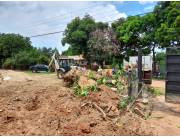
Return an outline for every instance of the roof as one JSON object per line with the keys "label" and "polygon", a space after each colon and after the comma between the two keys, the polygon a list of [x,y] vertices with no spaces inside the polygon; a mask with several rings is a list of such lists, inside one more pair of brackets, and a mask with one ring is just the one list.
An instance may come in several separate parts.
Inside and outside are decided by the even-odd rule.
{"label": "roof", "polygon": [[82,55],[76,55],[74,56],[59,56],[59,59],[67,59],[80,60],[85,60]]}

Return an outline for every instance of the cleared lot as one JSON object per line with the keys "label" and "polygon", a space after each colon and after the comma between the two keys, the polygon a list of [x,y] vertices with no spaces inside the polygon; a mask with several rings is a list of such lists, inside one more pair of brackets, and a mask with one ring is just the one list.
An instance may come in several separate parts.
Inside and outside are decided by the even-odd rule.
{"label": "cleared lot", "polygon": [[[180,135],[179,125],[180,126],[180,104],[173,104],[165,103],[162,95],[153,99],[154,109],[152,115],[148,120],[144,120],[130,113],[122,114],[119,119],[105,120],[101,117],[101,113],[92,107],[84,104],[95,99],[101,105],[104,103],[112,105],[117,103],[119,99],[115,93],[109,91],[107,87],[102,87],[102,92],[93,94],[88,97],[80,97],[74,96],[72,89],[65,87],[62,80],[57,79],[56,74],[47,74],[41,73],[33,74],[29,72],[25,72],[0,70],[1,75],[9,79],[1,82],[0,87],[0,135]],[[117,112],[112,111],[112,116]]]}

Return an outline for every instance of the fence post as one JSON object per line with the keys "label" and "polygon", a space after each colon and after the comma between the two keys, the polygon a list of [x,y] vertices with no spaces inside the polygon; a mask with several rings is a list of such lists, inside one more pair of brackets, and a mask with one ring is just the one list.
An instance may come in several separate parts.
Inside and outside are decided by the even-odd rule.
{"label": "fence post", "polygon": [[141,89],[142,87],[142,51],[141,46],[138,50],[138,93]]}

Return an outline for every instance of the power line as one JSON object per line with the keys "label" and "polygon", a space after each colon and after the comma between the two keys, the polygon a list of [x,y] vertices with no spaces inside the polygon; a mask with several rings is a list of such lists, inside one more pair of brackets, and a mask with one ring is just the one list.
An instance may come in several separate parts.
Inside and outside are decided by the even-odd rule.
{"label": "power line", "polygon": [[63,31],[58,31],[54,32],[47,33],[36,35],[30,36],[30,38],[43,36],[48,35],[50,35],[60,33],[65,32]]}
{"label": "power line", "polygon": [[[47,33],[36,35],[30,36],[30,38],[38,37],[43,36],[55,34],[59,33],[63,33],[65,31],[58,31],[54,32]],[[132,16],[137,16],[144,15],[149,13],[153,13],[151,12],[146,12],[148,13],[144,13],[135,15]],[[115,20],[105,21],[108,23],[109,23],[119,20],[117,19]]]}

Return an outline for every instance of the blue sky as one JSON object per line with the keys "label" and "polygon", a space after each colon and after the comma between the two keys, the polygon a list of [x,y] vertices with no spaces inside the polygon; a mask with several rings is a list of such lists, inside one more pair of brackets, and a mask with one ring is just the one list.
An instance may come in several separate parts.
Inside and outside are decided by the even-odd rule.
{"label": "blue sky", "polygon": [[[51,2],[45,1],[46,2],[41,1],[37,2],[36,1],[30,2],[31,1],[23,2],[24,1],[18,2],[19,1],[11,2],[4,2],[0,1],[0,33],[18,33],[24,36],[30,37],[29,36],[41,34],[45,33],[58,31],[65,30],[67,24],[74,18],[78,16],[82,17],[87,13],[94,17],[95,21],[102,21],[104,22],[109,21],[113,21],[121,17],[126,17],[130,15],[135,15],[144,13],[152,11],[157,2],[149,1],[125,1],[127,2],[119,1],[110,2],[108,1],[101,2],[89,1],[81,1],[77,2],[73,1],[74,2],[66,1],[68,2],[58,1]],[[32,45],[36,47],[44,47],[42,46],[56,48],[61,52],[67,49],[68,45],[67,44],[64,48],[61,44],[61,40],[63,37],[63,33],[56,34],[47,36],[32,38],[31,37]]]}
{"label": "blue sky", "polygon": [[121,12],[125,12],[128,16],[131,15],[135,15],[144,13],[152,11],[157,2],[151,2],[153,1],[146,2],[132,1],[129,1],[125,2],[121,3],[123,4],[118,4],[116,5],[117,9]]}

